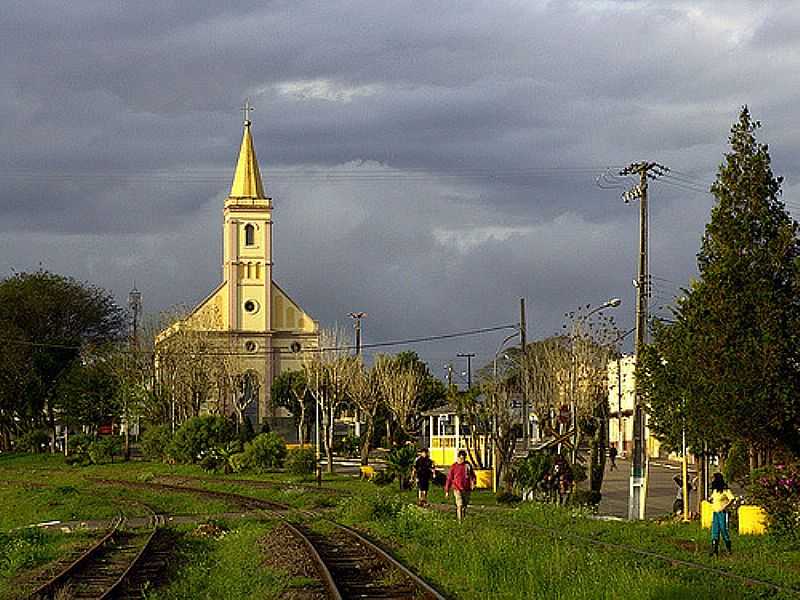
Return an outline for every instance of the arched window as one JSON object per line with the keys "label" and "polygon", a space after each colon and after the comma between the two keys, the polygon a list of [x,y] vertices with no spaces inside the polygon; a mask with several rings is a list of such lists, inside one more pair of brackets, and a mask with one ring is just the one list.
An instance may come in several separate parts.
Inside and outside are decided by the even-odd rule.
{"label": "arched window", "polygon": [[245,231],[245,246],[253,246],[255,243],[255,227],[251,224],[247,224],[244,229]]}

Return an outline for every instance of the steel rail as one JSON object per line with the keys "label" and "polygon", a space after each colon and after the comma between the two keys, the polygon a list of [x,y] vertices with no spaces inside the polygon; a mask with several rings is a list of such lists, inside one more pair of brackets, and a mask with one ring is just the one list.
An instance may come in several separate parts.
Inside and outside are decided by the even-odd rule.
{"label": "steel rail", "polygon": [[347,532],[358,540],[372,551],[401,571],[436,600],[447,600],[446,597],[398,560],[377,544],[349,526],[327,520],[339,529]]}
{"label": "steel rail", "polygon": [[32,600],[51,597],[59,587],[63,587],[72,574],[92,556],[98,552],[118,535],[124,519],[120,516],[115,518],[112,523],[111,530],[89,548],[82,553],[74,560],[55,575],[35,589],[29,596]]}
{"label": "steel rail", "polygon": [[300,539],[308,551],[315,565],[324,585],[328,592],[330,600],[342,600],[343,598],[326,564],[313,544],[303,532],[287,520],[283,521],[296,537]]}

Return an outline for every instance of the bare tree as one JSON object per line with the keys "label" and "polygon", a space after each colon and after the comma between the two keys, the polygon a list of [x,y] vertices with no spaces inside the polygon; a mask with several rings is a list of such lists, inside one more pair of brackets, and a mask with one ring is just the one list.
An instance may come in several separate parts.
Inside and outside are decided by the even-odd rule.
{"label": "bare tree", "polygon": [[384,402],[395,418],[397,424],[403,432],[412,437],[416,432],[418,417],[418,406],[422,389],[424,384],[425,374],[416,364],[404,364],[392,357],[379,354],[373,366]]}
{"label": "bare tree", "polygon": [[377,412],[382,403],[380,387],[375,369],[367,369],[359,356],[350,384],[349,396],[351,400],[359,410],[366,423],[365,432],[362,433],[361,446],[361,465],[369,465],[369,453],[371,441],[374,431]]}
{"label": "bare tree", "polygon": [[308,390],[317,404],[322,417],[323,433],[323,442],[326,454],[328,472],[333,472],[334,423],[338,408],[347,400],[351,381],[357,369],[357,359],[350,355],[348,350],[350,343],[346,333],[340,329],[329,329],[320,331],[320,350],[307,352],[304,356],[303,367],[308,385]]}
{"label": "bare tree", "polygon": [[156,361],[160,391],[168,400],[170,407],[170,420],[173,426],[188,418],[199,415],[202,408],[211,413],[219,413],[225,406],[225,382],[230,376],[230,350],[217,331],[221,317],[215,312],[207,313],[200,319],[187,319],[185,311],[178,309],[171,312],[165,319],[172,324],[161,333],[157,340]]}

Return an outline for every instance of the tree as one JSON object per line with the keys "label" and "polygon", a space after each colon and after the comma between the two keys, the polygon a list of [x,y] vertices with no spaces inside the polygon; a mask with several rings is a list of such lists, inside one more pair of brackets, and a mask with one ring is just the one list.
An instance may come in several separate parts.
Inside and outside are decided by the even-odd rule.
{"label": "tree", "polygon": [[120,339],[125,330],[125,315],[110,294],[103,289],[43,270],[17,274],[0,281],[0,330],[15,336],[5,339],[3,353],[17,352],[25,356],[25,366],[20,369],[19,364],[14,361],[0,363],[0,385],[9,385],[0,394],[5,407],[10,394],[24,393],[15,411],[23,427],[34,427],[46,424],[51,431],[52,449],[54,448],[56,414],[55,409],[56,390],[61,379],[88,348],[101,346]]}
{"label": "tree", "polygon": [[347,399],[351,380],[357,368],[357,359],[348,353],[349,341],[343,331],[335,329],[320,331],[320,348],[316,351],[308,352],[304,355],[303,368],[310,393],[319,407],[322,416],[323,438],[327,461],[327,472],[333,472],[334,421],[338,410]]}
{"label": "tree", "polygon": [[293,415],[295,427],[298,431],[298,439],[302,447],[308,437],[308,433],[312,425],[313,414],[313,398],[309,393],[306,372],[302,370],[290,370],[282,372],[273,380],[272,389],[272,399],[277,405],[285,408]]}
{"label": "tree", "polygon": [[760,125],[744,106],[729,136],[731,151],[726,154],[711,190],[716,199],[698,257],[699,279],[688,286],[674,311],[676,323],[655,327],[652,347],[643,357],[636,374],[640,391],[649,398],[654,429],[672,443],[676,441],[675,421],[685,422],[694,444],[707,440],[719,448],[740,439],[764,457],[778,447],[800,454],[800,294],[798,224],[789,216],[781,199],[781,178],[773,176],[768,148],[754,137]]}
{"label": "tree", "polygon": [[357,368],[351,380],[349,394],[350,399],[360,412],[361,417],[364,418],[366,427],[361,437],[361,465],[369,465],[369,452],[374,431],[378,410],[382,405],[382,399],[376,369],[367,369],[359,356]]}
{"label": "tree", "polygon": [[407,361],[402,354],[392,357],[385,355],[379,355],[375,361],[374,368],[380,391],[386,405],[391,412],[397,424],[404,433],[413,437],[417,430],[419,418],[419,404],[425,380],[426,370],[421,362]]}
{"label": "tree", "polygon": [[235,353],[233,353],[228,341],[214,331],[221,319],[217,311],[212,311],[199,320],[187,320],[187,311],[181,308],[175,308],[162,319],[171,324],[163,330],[161,339],[157,340],[155,360],[158,377],[158,396],[169,405],[170,419],[173,426],[193,417],[199,416],[202,408],[211,413],[225,412],[231,404],[239,380]]}

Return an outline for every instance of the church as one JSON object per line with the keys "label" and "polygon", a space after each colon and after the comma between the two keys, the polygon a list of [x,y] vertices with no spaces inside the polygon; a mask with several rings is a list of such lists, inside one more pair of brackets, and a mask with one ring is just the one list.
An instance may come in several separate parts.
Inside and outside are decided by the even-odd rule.
{"label": "church", "polygon": [[[250,106],[246,105],[242,140],[231,188],[223,208],[223,281],[184,318],[157,335],[156,347],[167,348],[171,338],[182,329],[199,333],[211,340],[211,347],[233,358],[228,362],[247,384],[237,393],[248,395],[242,413],[254,424],[268,422],[275,427],[287,415],[286,411],[274,406],[270,400],[272,380],[283,371],[301,368],[303,355],[319,346],[319,325],[273,279],[272,237],[273,203],[265,194],[251,132],[251,122],[248,117]],[[230,413],[231,403],[217,398],[217,408],[206,406],[200,410]],[[236,394],[237,390],[220,392]]]}

